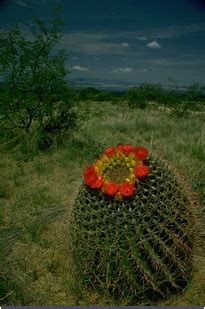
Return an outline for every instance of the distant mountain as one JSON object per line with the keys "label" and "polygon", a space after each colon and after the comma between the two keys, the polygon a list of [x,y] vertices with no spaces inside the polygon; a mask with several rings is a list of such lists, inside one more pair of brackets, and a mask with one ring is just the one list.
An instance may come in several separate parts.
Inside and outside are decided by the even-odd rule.
{"label": "distant mountain", "polygon": [[75,79],[71,79],[69,80],[69,84],[73,87],[77,87],[75,88],[82,87],[91,87],[102,90],[118,90],[125,91],[129,89],[131,87],[137,86],[137,84],[134,84],[128,81],[114,80],[115,81],[109,80],[100,79],[88,78],[77,78]]}
{"label": "distant mountain", "polygon": [[[93,78],[78,78],[74,79],[70,79],[69,82],[70,85],[75,88],[86,88],[90,87],[106,91],[126,91],[130,88],[135,87],[140,85],[142,83],[134,83],[130,81],[114,80],[97,79]],[[184,91],[188,88],[185,86],[181,86],[177,87],[173,85],[162,85],[160,86],[164,89],[169,89],[181,91]]]}

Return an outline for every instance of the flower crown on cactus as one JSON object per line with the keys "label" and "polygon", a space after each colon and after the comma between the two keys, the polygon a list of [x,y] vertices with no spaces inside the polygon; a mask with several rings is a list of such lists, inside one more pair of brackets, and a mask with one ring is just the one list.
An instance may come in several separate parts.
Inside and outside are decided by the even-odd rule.
{"label": "flower crown on cactus", "polygon": [[117,147],[111,146],[113,147],[106,148],[102,156],[93,164],[87,167],[83,173],[84,179],[85,184],[92,189],[100,191],[104,194],[108,196],[116,199],[120,199],[127,198],[133,195],[137,189],[137,185],[140,180],[148,175],[149,171],[149,167],[142,162],[148,157],[149,151],[145,147],[139,146],[134,146],[130,144],[122,145],[124,144],[118,144]]}

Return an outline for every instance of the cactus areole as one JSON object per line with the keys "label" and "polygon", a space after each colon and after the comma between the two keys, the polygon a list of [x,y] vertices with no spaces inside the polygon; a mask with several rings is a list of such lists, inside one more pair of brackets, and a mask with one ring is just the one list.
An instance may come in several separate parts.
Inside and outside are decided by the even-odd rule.
{"label": "cactus areole", "polygon": [[83,174],[84,182],[81,186],[74,205],[72,226],[71,230],[72,234],[74,259],[78,270],[86,284],[101,292],[108,293],[119,300],[123,299],[124,304],[126,299],[128,304],[145,304],[183,290],[190,279],[192,267],[192,256],[194,220],[192,212],[193,206],[193,201],[185,182],[176,170],[166,161],[151,155],[147,149],[141,146],[125,145],[119,144],[115,147],[108,147],[96,162],[86,168]]}

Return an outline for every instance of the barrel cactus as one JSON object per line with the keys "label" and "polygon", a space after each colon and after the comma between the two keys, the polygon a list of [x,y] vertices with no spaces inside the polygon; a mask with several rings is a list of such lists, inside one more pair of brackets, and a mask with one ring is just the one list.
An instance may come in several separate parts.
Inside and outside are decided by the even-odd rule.
{"label": "barrel cactus", "polygon": [[[185,288],[190,277],[192,268],[194,224],[192,209],[192,200],[183,181],[169,164],[162,159],[149,155],[147,150],[143,147],[136,147],[121,144],[116,147],[109,147],[97,161],[84,172],[85,183],[81,185],[73,210],[73,219],[72,226],[74,259],[85,283],[101,292],[106,292],[118,299],[129,298],[130,304],[156,300],[180,291]],[[118,184],[115,189],[113,183]]]}

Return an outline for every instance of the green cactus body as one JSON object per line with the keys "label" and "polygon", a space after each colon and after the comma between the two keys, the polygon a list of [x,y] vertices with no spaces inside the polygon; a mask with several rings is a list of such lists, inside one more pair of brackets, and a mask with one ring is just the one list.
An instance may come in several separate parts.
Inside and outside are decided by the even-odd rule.
{"label": "green cactus body", "polygon": [[91,189],[82,184],[75,202],[72,227],[74,250],[74,259],[85,282],[101,292],[108,292],[113,296],[119,299],[124,297],[139,303],[145,300],[156,300],[177,292],[185,288],[190,277],[192,265],[193,222],[192,201],[183,183],[167,163],[159,159],[151,158],[145,161],[150,170],[149,175],[139,182],[137,192],[129,199],[117,200],[107,197],[100,192]]}

